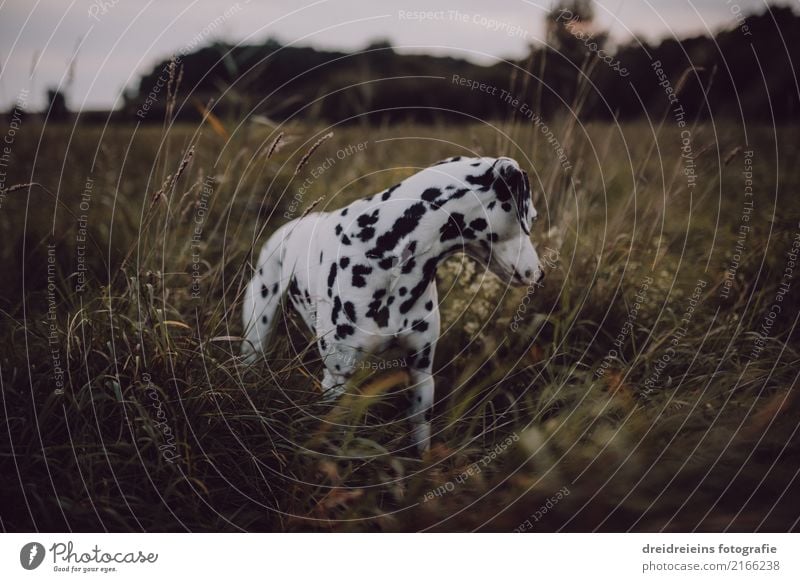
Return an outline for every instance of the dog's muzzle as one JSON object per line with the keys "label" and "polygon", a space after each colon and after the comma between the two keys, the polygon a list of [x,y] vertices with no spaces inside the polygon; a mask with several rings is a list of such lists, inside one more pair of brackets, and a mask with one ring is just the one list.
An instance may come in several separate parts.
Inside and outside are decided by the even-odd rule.
{"label": "dog's muzzle", "polygon": [[515,270],[515,275],[518,280],[522,283],[530,283],[538,285],[543,281],[545,277],[545,272],[540,268],[535,271],[530,269],[529,269],[524,272],[523,276],[520,276]]}

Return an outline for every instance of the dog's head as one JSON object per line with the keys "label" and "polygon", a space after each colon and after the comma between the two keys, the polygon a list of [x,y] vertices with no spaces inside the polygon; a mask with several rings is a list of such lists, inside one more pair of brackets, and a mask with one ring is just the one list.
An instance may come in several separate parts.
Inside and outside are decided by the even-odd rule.
{"label": "dog's head", "polygon": [[531,285],[539,282],[545,276],[531,238],[531,231],[538,214],[533,205],[529,180],[527,175],[515,160],[507,157],[494,158],[461,158],[456,161],[446,161],[459,167],[462,181],[465,187],[473,191],[481,206],[472,220],[486,221],[488,227],[484,236],[479,235],[468,242],[466,250],[469,255],[483,263],[499,277],[516,285]]}

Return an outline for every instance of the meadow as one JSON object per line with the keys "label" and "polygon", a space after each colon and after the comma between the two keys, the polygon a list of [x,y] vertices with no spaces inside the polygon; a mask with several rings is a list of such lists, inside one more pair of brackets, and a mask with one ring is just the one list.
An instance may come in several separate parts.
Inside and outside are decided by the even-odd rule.
{"label": "meadow", "polygon": [[[704,121],[678,128],[670,117],[616,124],[555,120],[547,127],[518,115],[492,123],[411,125],[267,125],[210,118],[203,125],[75,126],[24,119],[15,139],[0,211],[2,278],[0,285],[0,380],[2,384],[1,523],[3,530],[142,531],[783,531],[797,528],[800,511],[797,375],[800,218],[797,128]],[[549,271],[543,288],[512,288],[465,257],[450,258],[437,275],[444,325],[434,365],[437,387],[432,450],[421,458],[409,445],[404,394],[407,378],[402,365],[364,365],[340,403],[326,405],[318,400],[322,363],[298,317],[286,310],[266,359],[250,368],[239,360],[240,301],[254,254],[277,227],[305,211],[333,209],[390,185],[441,158],[456,155],[512,155],[529,172],[540,217],[533,237]]]}

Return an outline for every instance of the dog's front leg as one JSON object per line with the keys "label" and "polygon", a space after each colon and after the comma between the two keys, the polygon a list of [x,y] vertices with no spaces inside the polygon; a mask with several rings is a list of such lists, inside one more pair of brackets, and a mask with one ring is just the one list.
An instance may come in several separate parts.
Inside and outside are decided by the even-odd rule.
{"label": "dog's front leg", "polygon": [[418,312],[410,313],[411,331],[404,337],[402,342],[408,350],[406,363],[412,384],[412,399],[409,416],[412,424],[412,438],[421,454],[430,449],[431,427],[434,399],[434,381],[432,373],[435,347],[440,334],[440,323],[435,282],[431,282],[428,296],[421,299]]}
{"label": "dog's front leg", "polygon": [[325,402],[330,402],[335,400],[345,391],[346,376],[332,373],[327,369],[325,369],[322,384],[322,400]]}
{"label": "dog's front leg", "polygon": [[412,394],[413,401],[410,408],[410,420],[412,424],[412,438],[420,453],[424,453],[430,448],[431,426],[431,421],[434,399],[434,381],[430,368],[423,370],[411,370]]}

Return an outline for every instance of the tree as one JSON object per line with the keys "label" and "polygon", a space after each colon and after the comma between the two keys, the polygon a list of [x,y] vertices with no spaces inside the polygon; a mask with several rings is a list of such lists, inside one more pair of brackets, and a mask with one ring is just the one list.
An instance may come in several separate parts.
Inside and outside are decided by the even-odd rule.
{"label": "tree", "polygon": [[51,88],[47,90],[48,114],[48,119],[51,121],[62,121],[68,118],[69,112],[64,94],[59,89]]}
{"label": "tree", "polygon": [[594,10],[592,0],[561,0],[550,12],[547,16],[546,28],[548,45],[559,52],[570,61],[580,66],[587,56],[588,52],[586,39],[591,36],[591,42],[595,44],[598,50],[604,48],[607,37],[606,33],[593,34],[591,29],[594,18]]}

